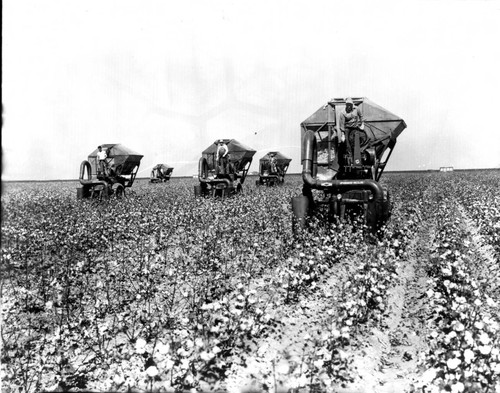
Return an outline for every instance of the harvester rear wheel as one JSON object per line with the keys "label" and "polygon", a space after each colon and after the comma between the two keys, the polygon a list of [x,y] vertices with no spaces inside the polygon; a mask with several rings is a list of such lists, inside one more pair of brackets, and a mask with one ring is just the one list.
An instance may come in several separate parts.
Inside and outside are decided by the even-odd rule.
{"label": "harvester rear wheel", "polygon": [[113,185],[113,193],[117,199],[121,199],[125,197],[125,187],[121,184],[118,183]]}
{"label": "harvester rear wheel", "polygon": [[386,185],[382,186],[383,190],[383,193],[384,205],[385,203],[388,209],[388,214],[390,217],[390,214],[392,210],[392,205],[390,195],[390,193],[387,187]]}
{"label": "harvester rear wheel", "polygon": [[390,198],[390,194],[386,186],[382,186],[383,192],[383,197],[382,201],[377,204],[373,201],[368,203],[365,212],[365,219],[366,224],[369,228],[372,233],[377,233],[387,222],[390,217],[392,207]]}
{"label": "harvester rear wheel", "polygon": [[209,168],[206,158],[202,157],[199,161],[199,177],[207,180]]}

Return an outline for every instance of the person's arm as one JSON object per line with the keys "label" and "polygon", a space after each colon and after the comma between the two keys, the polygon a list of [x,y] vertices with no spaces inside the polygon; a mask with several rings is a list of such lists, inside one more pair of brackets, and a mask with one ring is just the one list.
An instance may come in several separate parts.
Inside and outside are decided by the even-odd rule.
{"label": "person's arm", "polygon": [[225,154],[224,152],[223,157],[226,157],[228,153],[228,148],[225,144],[224,149],[225,147]]}
{"label": "person's arm", "polygon": [[357,111],[358,111],[358,115],[360,122],[360,127],[358,127],[362,130],[364,130],[364,117],[362,112],[360,108],[358,106]]}
{"label": "person's arm", "polygon": [[345,140],[345,116],[343,112],[341,112],[339,118],[339,129],[340,133],[338,137],[339,137],[339,141],[344,142]]}

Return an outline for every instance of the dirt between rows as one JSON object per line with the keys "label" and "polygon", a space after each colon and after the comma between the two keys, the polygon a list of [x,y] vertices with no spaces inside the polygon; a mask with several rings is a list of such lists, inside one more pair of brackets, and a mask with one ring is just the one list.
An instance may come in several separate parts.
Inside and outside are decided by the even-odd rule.
{"label": "dirt between rows", "polygon": [[[411,390],[411,386],[418,377],[417,362],[419,355],[427,349],[425,321],[429,313],[426,307],[426,264],[430,257],[434,225],[426,222],[415,236],[408,249],[408,257],[398,262],[397,273],[399,278],[397,285],[389,290],[388,309],[381,322],[355,338],[356,343],[349,348],[343,348],[349,358],[353,359],[352,366],[354,382],[342,386],[333,386],[327,391],[342,393],[400,393]],[[265,382],[272,392],[285,392],[292,388],[296,392],[309,392],[309,388],[298,388],[297,381],[291,382],[286,376],[287,364],[298,364],[312,349],[304,338],[317,334],[315,326],[328,326],[323,322],[328,316],[328,303],[324,299],[337,295],[342,283],[349,275],[354,261],[345,261],[338,264],[320,284],[314,294],[300,300],[298,304],[283,306],[275,316],[282,322],[281,328],[275,334],[259,341],[255,348],[255,354],[246,365],[234,365],[225,384],[227,391],[236,392],[262,391],[262,382]]]}
{"label": "dirt between rows", "polygon": [[354,360],[353,364],[356,368],[358,376],[356,381],[346,388],[338,388],[334,391],[341,393],[398,393],[410,391],[419,374],[417,363],[420,354],[427,350],[426,338],[427,332],[425,322],[429,314],[426,297],[427,281],[426,267],[430,257],[434,226],[430,223],[425,223],[419,230],[409,247],[408,257],[398,263],[397,272],[399,283],[389,291],[388,304],[388,310],[379,326],[372,329],[371,334],[359,338],[363,347],[353,353]]}

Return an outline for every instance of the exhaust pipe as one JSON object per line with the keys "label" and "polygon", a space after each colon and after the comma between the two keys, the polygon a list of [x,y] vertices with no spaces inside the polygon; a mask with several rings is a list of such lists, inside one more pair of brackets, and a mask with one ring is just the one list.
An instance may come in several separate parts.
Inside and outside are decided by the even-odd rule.
{"label": "exhaust pipe", "polygon": [[[107,186],[107,183],[102,181],[94,180],[91,179],[91,166],[89,162],[85,160],[81,163],[80,168],[80,174],[79,178],[80,182],[83,186],[100,185]],[[86,168],[87,170],[87,179],[84,179],[85,171]]]}

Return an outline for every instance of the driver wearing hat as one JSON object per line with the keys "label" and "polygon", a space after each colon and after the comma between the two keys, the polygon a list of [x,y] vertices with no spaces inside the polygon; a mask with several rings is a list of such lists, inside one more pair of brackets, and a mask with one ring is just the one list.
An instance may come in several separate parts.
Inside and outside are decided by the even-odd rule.
{"label": "driver wearing hat", "polygon": [[346,129],[351,129],[349,130],[357,129],[364,130],[364,120],[363,115],[359,107],[355,106],[351,97],[345,100],[345,108],[341,111],[340,116],[339,126],[341,134],[341,140],[344,141]]}

